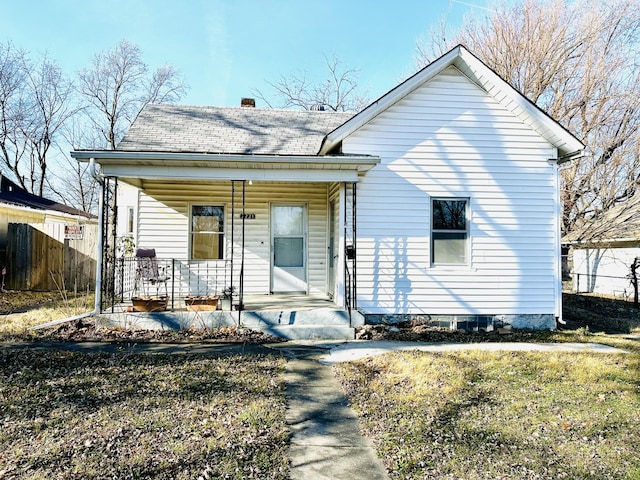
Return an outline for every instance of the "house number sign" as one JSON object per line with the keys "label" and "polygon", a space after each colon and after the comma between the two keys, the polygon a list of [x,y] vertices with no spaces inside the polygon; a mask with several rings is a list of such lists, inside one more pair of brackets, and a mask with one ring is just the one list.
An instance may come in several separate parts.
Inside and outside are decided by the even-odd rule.
{"label": "house number sign", "polygon": [[256,218],[256,214],[254,213],[242,213],[244,214],[240,214],[240,218],[243,219],[254,219]]}

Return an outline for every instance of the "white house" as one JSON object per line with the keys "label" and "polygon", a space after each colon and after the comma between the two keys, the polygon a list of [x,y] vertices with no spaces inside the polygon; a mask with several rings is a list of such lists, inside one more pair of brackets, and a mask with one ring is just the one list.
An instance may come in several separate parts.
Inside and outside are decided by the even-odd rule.
{"label": "white house", "polygon": [[242,295],[293,293],[331,298],[338,306],[358,310],[370,323],[418,317],[457,325],[500,322],[527,328],[554,328],[561,313],[560,213],[558,164],[581,153],[582,143],[504,81],[465,48],[459,45],[356,114],[326,112],[150,105],[140,115],[115,151],[76,151],[71,154],[80,161],[94,162],[108,185],[123,184],[137,188],[135,202],[128,200],[137,247],[155,248],[158,258],[171,260],[178,291],[192,293],[206,283],[206,293],[219,293],[231,284]]}
{"label": "white house", "polygon": [[562,243],[571,248],[573,265],[572,278],[575,291],[609,295],[628,300],[633,299],[635,292],[629,276],[631,272],[631,266],[640,256],[640,194],[636,194],[628,200],[616,206],[599,217],[566,235]]}

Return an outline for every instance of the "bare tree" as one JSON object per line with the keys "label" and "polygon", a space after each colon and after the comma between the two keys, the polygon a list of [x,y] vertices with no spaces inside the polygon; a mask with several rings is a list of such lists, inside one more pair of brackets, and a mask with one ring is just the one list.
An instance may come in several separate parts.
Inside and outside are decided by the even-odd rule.
{"label": "bare tree", "polygon": [[417,62],[422,65],[438,54],[460,43],[464,44],[507,81],[580,138],[588,147],[588,155],[563,167],[563,230],[567,232],[596,218],[614,205],[631,197],[640,188],[640,43],[640,5],[638,0],[613,0],[609,2],[590,0],[567,2],[560,0],[522,0],[516,3],[504,3],[482,17],[472,17],[456,32],[450,35],[444,24],[432,34],[429,42],[418,45]]}
{"label": "bare tree", "polygon": [[20,177],[19,172],[14,171],[21,162],[26,150],[26,143],[21,134],[21,127],[23,123],[27,106],[26,95],[26,57],[24,52],[16,49],[9,41],[0,45],[0,147],[2,155],[2,170]]}
{"label": "bare tree", "polygon": [[[49,183],[49,188],[61,202],[71,205],[84,211],[95,213],[97,209],[98,195],[97,185],[89,170],[89,164],[79,162],[69,156],[68,151],[60,149],[60,168],[53,172],[52,177],[54,181]],[[83,148],[92,149],[99,149],[103,147],[104,141],[96,130],[87,128],[80,115],[76,115],[66,122],[63,133],[66,140],[66,145],[75,150]]]}
{"label": "bare tree", "polygon": [[48,160],[51,149],[68,119],[75,114],[78,110],[71,107],[70,98],[74,89],[71,82],[63,75],[61,69],[45,56],[40,63],[28,71],[27,75],[30,88],[32,103],[30,121],[25,123],[23,132],[29,143],[29,160],[28,179],[24,177],[24,183],[28,183],[31,191],[42,197],[48,179]]}
{"label": "bare tree", "polygon": [[357,76],[357,70],[342,68],[340,59],[334,55],[330,58],[326,56],[324,58],[327,69],[327,75],[324,80],[317,82],[308,79],[306,72],[302,71],[298,74],[280,77],[277,81],[267,81],[273,90],[272,97],[276,97],[277,103],[272,102],[261,90],[254,90],[254,94],[270,108],[300,108],[306,110],[322,108],[334,111],[359,111],[369,103],[368,99],[358,93]]}
{"label": "bare tree", "polygon": [[48,180],[49,159],[51,148],[56,142],[63,125],[74,112],[70,107],[70,98],[72,91],[72,85],[62,73],[61,69],[45,55],[37,64],[33,64],[22,51],[16,49],[8,42],[0,46],[0,150],[2,154],[2,168],[13,176],[22,187],[35,194],[42,196]]}
{"label": "bare tree", "polygon": [[89,107],[85,111],[91,124],[101,135],[107,148],[114,149],[128,128],[139,113],[148,103],[171,103],[179,100],[186,92],[187,87],[179,72],[171,66],[162,66],[150,75],[148,67],[143,61],[139,47],[123,39],[111,50],[96,54],[89,67],[79,73],[79,91],[89,103]]}

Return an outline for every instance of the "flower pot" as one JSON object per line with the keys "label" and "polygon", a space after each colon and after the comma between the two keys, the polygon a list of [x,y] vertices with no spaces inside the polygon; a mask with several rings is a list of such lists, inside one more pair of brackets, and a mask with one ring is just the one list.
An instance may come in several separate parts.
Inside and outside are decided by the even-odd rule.
{"label": "flower pot", "polygon": [[143,296],[141,297],[132,297],[131,299],[134,311],[143,312],[150,312],[165,311],[167,306],[168,301],[168,297],[164,296],[156,297],[158,296]]}
{"label": "flower pot", "polygon": [[193,311],[209,311],[218,310],[219,296],[215,295],[204,295],[202,296],[188,296],[184,299],[188,310]]}

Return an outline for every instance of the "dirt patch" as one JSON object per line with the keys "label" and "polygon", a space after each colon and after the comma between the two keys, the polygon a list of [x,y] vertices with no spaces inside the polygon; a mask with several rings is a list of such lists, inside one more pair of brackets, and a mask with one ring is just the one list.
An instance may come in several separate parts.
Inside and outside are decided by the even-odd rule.
{"label": "dirt patch", "polygon": [[[609,298],[581,294],[563,293],[563,320],[567,323],[558,325],[558,330],[574,330],[583,329],[593,332],[600,332],[612,334],[621,333],[630,333],[640,328],[640,310],[635,308],[632,302]],[[491,342],[528,341],[541,340],[552,341],[548,332],[501,329],[490,332],[482,332],[452,331],[446,328],[429,326],[420,321],[387,325],[367,325],[356,330],[356,338],[364,340],[384,340],[438,342]]]}
{"label": "dirt patch", "polygon": [[207,342],[216,343],[241,343],[256,344],[273,343],[285,341],[285,339],[254,330],[231,327],[225,327],[207,330],[140,330],[97,327],[94,319],[90,317],[58,325],[51,328],[38,331],[38,338],[45,340],[64,341],[104,341],[109,342],[124,341],[168,343]]}
{"label": "dirt patch", "polygon": [[[49,340],[72,341],[124,341],[151,342],[214,342],[227,343],[236,342],[258,344],[285,341],[284,339],[253,330],[238,328],[224,328],[207,330],[155,331],[97,328],[93,319],[87,318],[36,332],[36,337]],[[633,303],[621,300],[581,294],[563,293],[563,315],[566,325],[557,325],[562,330],[585,329],[592,332],[619,333],[630,333],[640,328],[640,310],[634,308]],[[488,342],[545,339],[548,333],[542,332],[511,331],[477,332],[454,331],[444,328],[427,326],[422,322],[406,322],[394,325],[368,325],[357,329],[355,338],[366,340],[424,341],[431,342]],[[4,291],[0,293],[0,315],[6,315],[22,311],[34,311],[43,306],[62,301],[61,294],[57,292],[38,292]]]}
{"label": "dirt patch", "polygon": [[634,330],[640,328],[640,309],[634,307],[633,302],[586,294],[563,293],[563,313],[564,319],[567,323],[563,328],[571,329],[584,328],[593,332],[616,333],[630,333]]}

